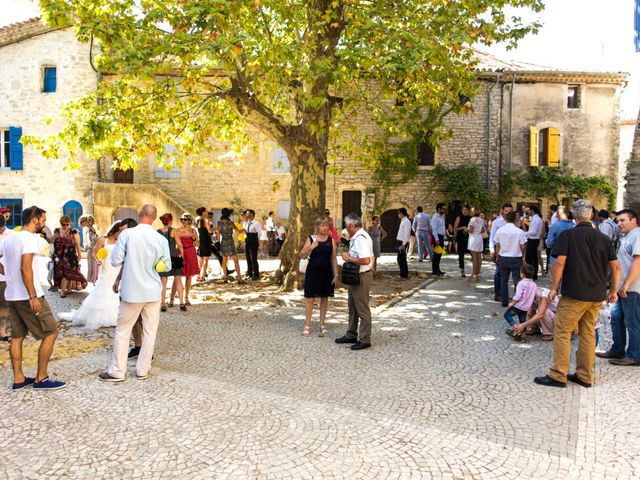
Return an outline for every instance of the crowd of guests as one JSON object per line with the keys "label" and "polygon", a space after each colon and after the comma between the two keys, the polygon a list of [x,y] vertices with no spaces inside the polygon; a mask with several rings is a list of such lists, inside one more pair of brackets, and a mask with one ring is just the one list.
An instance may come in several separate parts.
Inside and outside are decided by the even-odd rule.
{"label": "crowd of guests", "polygon": [[[132,219],[114,222],[103,236],[98,233],[92,216],[83,217],[80,223],[88,232],[87,260],[90,265],[85,278],[80,271],[82,248],[79,232],[72,228],[69,217],[60,217],[60,227],[50,231],[46,224],[46,211],[34,206],[22,212],[23,228],[18,232],[6,229],[6,211],[0,218],[0,338],[11,341],[10,353],[14,372],[14,390],[30,386],[43,389],[63,388],[64,382],[48,378],[47,365],[57,334],[57,323],[45,300],[38,276],[37,256],[41,254],[43,237],[51,247],[49,278],[52,290],[59,290],[61,297],[94,283],[94,288],[78,310],[61,314],[62,318],[87,327],[116,326],[113,357],[109,369],[99,376],[102,381],[124,381],[127,358],[137,357],[137,376],[143,380],[148,375],[160,312],[172,306],[177,295],[181,311],[187,309],[193,276],[202,281],[208,274],[209,256],[217,255],[225,282],[233,272],[238,282],[260,279],[258,259],[264,231],[253,210],[242,211],[236,220],[231,209],[224,209],[216,225],[206,208],[197,209],[195,221],[188,212],[180,216],[180,227],[174,227],[171,213],[160,215],[161,229],[153,230],[151,225],[158,215],[154,206],[146,204],[139,213],[140,223]],[[554,364],[547,375],[534,379],[539,385],[563,387],[568,380],[587,387],[593,384],[593,366],[599,326],[610,317],[614,343],[608,351],[597,353],[615,365],[640,366],[640,333],[638,307],[640,291],[640,234],[636,213],[628,209],[617,212],[613,219],[607,210],[596,211],[589,201],[579,199],[571,208],[553,205],[544,220],[538,207],[530,206],[519,215],[508,202],[486,223],[479,210],[464,206],[449,229],[445,227],[446,205],[440,202],[431,216],[419,205],[414,216],[404,208],[398,209],[397,260],[401,279],[409,275],[407,256],[414,236],[420,262],[430,260],[433,275],[444,275],[439,261],[446,252],[457,252],[461,277],[465,278],[465,253],[471,253],[471,281],[479,280],[486,246],[495,265],[493,298],[503,305],[508,334],[516,338],[541,332],[543,340],[553,340]],[[301,334],[310,336],[314,304],[319,301],[319,336],[325,336],[328,304],[339,281],[348,287],[349,323],[345,334],[334,342],[351,345],[352,350],[371,348],[370,291],[383,240],[388,234],[375,216],[367,229],[356,213],[344,217],[344,229],[340,235],[328,210],[315,223],[315,230],[306,238],[299,254],[304,270],[305,323]],[[41,343],[36,378],[25,377],[21,368],[22,341],[29,330]],[[579,337],[576,373],[569,374],[570,342],[573,334]],[[242,242],[246,259],[246,278],[242,277],[238,254],[238,241]],[[537,276],[551,274],[551,288],[537,286]],[[273,235],[267,235],[267,242],[281,240],[275,221]],[[174,278],[167,303],[167,278]],[[134,335],[134,348],[127,353],[130,335]],[[13,328],[11,338],[6,330],[7,319]],[[541,253],[546,248],[547,268]]]}

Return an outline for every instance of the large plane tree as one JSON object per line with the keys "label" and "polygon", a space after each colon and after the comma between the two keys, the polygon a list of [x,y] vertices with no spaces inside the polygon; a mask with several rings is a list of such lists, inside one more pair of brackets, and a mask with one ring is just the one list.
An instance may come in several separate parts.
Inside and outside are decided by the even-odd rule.
{"label": "large plane tree", "polygon": [[[437,141],[445,114],[462,111],[466,101],[476,90],[472,44],[513,43],[539,26],[525,23],[515,14],[520,8],[542,10],[541,0],[39,0],[47,23],[74,28],[79,40],[95,44],[97,68],[106,75],[96,91],[67,106],[65,128],[54,138],[32,140],[47,157],[67,157],[73,166],[82,158],[110,158],[117,167],[128,168],[153,154],[161,165],[167,161],[164,145],[174,144],[171,163],[206,156],[220,141],[238,150],[252,140],[246,131],[257,130],[278,144],[288,154],[291,176],[289,234],[282,252],[278,277],[288,288],[293,284],[297,263],[296,254],[325,205],[326,179],[330,146],[343,144],[345,151],[365,153],[365,163],[392,162],[397,152],[404,163],[407,149],[416,148],[420,140]],[[379,128],[366,136],[354,129],[353,115],[367,115]]]}

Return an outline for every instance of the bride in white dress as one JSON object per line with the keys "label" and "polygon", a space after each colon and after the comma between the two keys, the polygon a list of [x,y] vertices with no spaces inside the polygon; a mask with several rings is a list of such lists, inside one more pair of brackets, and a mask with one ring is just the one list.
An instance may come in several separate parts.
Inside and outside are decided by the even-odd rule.
{"label": "bride in white dress", "polygon": [[[108,254],[106,258],[102,259],[99,276],[95,286],[83,302],[79,309],[73,311],[60,314],[62,320],[70,321],[75,326],[82,326],[88,329],[96,329],[102,327],[111,327],[116,326],[119,306],[119,295],[113,292],[112,288],[121,267],[112,267],[110,257],[118,237],[120,222],[114,222],[109,229],[105,237],[99,240]],[[97,245],[96,252],[100,249],[101,245]]]}

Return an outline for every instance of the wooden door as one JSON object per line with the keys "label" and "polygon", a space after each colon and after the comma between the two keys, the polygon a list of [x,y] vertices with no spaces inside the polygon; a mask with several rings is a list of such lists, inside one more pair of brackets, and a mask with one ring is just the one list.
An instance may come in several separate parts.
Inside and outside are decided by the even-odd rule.
{"label": "wooden door", "polygon": [[134,184],[134,173],[133,169],[121,170],[123,169],[115,169],[113,175],[113,183],[119,183]]}
{"label": "wooden door", "polygon": [[362,200],[362,191],[343,191],[342,196],[342,209],[343,207],[342,222],[345,216],[350,213],[355,213],[360,216],[362,216],[361,204]]}

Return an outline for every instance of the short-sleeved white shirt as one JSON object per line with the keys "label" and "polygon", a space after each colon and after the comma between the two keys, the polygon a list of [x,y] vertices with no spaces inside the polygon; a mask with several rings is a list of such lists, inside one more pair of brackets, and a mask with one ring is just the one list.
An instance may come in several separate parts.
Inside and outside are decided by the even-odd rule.
{"label": "short-sleeved white shirt", "polygon": [[[5,233],[4,231],[0,236],[0,245],[9,237],[8,233],[9,229],[5,229]],[[4,275],[0,273],[0,282],[5,282],[6,280]],[[0,259],[0,264],[5,265],[4,259]]]}
{"label": "short-sleeved white shirt", "polygon": [[[634,256],[640,255],[640,228],[636,227],[629,232],[625,236],[621,237],[619,250],[618,251],[618,257],[622,270],[622,274],[620,282],[621,287],[630,272]],[[640,293],[640,278],[634,281],[629,287],[628,291],[638,293]]]}
{"label": "short-sleeved white shirt", "polygon": [[21,270],[22,256],[26,254],[34,254],[32,262],[33,280],[37,298],[42,297],[44,293],[39,280],[38,258],[40,249],[38,235],[29,232],[25,230],[21,230],[17,234],[8,236],[0,246],[0,254],[3,258],[6,281],[5,299],[8,301],[22,301],[29,300],[29,294],[23,282]]}
{"label": "short-sleeved white shirt", "polygon": [[498,229],[494,237],[495,244],[499,244],[500,248],[499,255],[503,257],[522,257],[521,245],[527,244],[527,239],[525,233],[514,225],[513,223],[507,223],[506,225]]}
{"label": "short-sleeved white shirt", "polygon": [[[373,249],[373,245],[370,235],[361,227],[353,236],[350,240],[348,255],[354,258],[367,258],[365,257],[374,258]],[[359,273],[363,273],[372,269],[372,261],[367,265],[360,265]]]}

